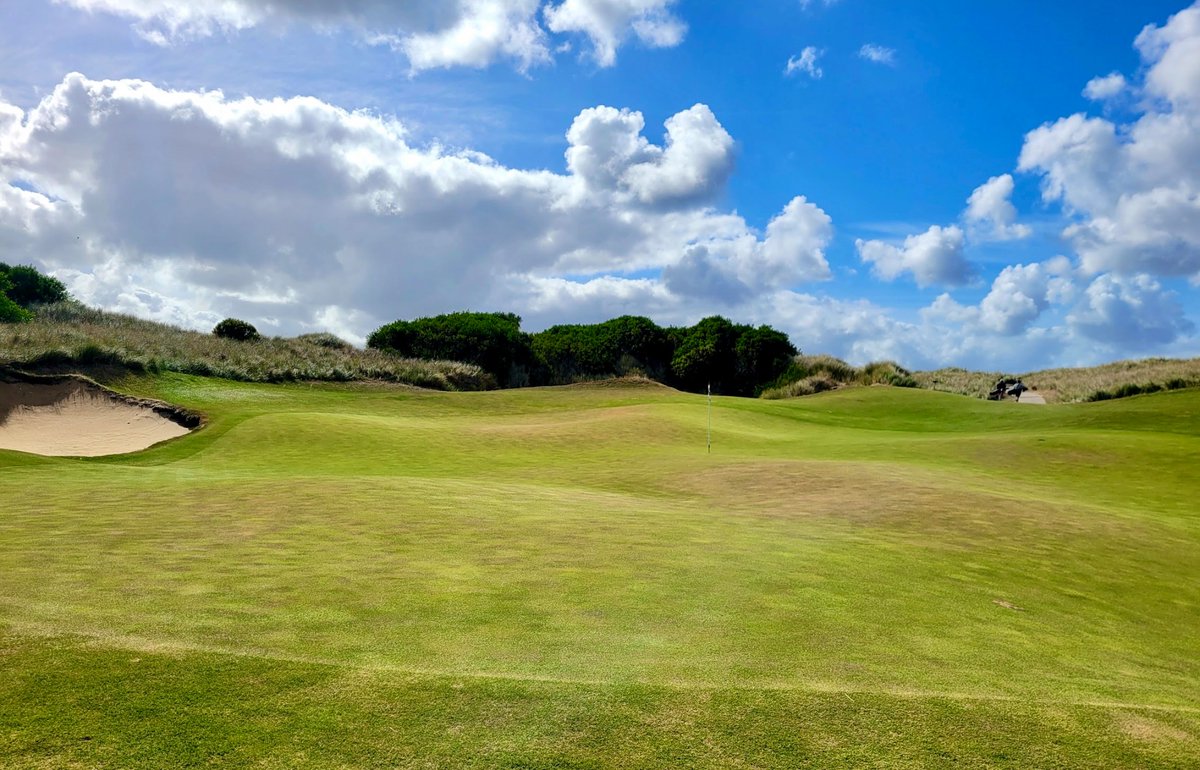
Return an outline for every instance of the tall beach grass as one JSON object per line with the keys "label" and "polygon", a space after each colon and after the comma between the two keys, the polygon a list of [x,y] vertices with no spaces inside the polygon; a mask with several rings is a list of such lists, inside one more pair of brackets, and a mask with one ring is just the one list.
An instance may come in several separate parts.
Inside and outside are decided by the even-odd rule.
{"label": "tall beach grass", "polygon": [[[1149,358],[1123,361],[1090,367],[1050,369],[1016,374],[1026,385],[1048,396],[1048,400],[1063,402],[1097,401],[1165,390],[1171,390],[1200,386],[1200,358],[1184,359]],[[959,368],[946,368],[932,371],[917,372],[912,375],[920,387],[984,398],[1001,378],[1014,377],[1012,373],[971,371]]]}
{"label": "tall beach grass", "polygon": [[264,338],[253,341],[235,341],[121,314],[92,309],[73,301],[38,307],[32,322],[0,325],[0,364],[39,371],[120,367],[149,372],[167,371],[253,382],[382,380],[441,390],[480,390],[495,386],[494,380],[477,366],[461,363],[400,358],[375,350],[361,350],[329,333],[320,333],[291,338]]}

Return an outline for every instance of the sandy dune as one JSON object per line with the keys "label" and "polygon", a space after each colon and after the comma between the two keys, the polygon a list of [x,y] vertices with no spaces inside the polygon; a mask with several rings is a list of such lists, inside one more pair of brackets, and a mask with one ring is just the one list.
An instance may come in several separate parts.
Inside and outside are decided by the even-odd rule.
{"label": "sandy dune", "polygon": [[47,383],[0,381],[0,448],[51,456],[96,456],[126,453],[140,450],[162,441],[189,433],[189,428],[156,411],[152,405],[121,397],[82,380],[66,379]]}

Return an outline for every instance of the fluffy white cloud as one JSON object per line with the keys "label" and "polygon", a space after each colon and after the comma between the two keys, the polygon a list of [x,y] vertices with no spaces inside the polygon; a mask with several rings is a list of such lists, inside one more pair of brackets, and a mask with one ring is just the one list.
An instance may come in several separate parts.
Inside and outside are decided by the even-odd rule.
{"label": "fluffy white cloud", "polygon": [[896,58],[896,53],[895,49],[871,43],[867,43],[862,46],[859,51],[859,57],[872,62],[891,66],[895,64]]}
{"label": "fluffy white cloud", "polygon": [[678,46],[686,32],[686,25],[669,11],[675,0],[565,0],[556,6],[537,0],[341,0],[327,3],[314,0],[54,0],[90,12],[104,12],[134,19],[139,34],[158,45],[167,45],[182,40],[266,25],[308,24],[323,29],[353,29],[367,42],[389,45],[406,55],[413,70],[457,66],[484,67],[501,58],[513,59],[522,70],[551,59],[546,29],[558,33],[580,33],[590,39],[601,66],[613,65],[620,42],[631,36],[652,47]]}
{"label": "fluffy white cloud", "polygon": [[802,51],[800,55],[789,57],[785,67],[784,75],[792,75],[798,73],[806,74],[815,80],[823,77],[823,70],[816,64],[821,55],[825,52],[812,46],[806,46]]}
{"label": "fluffy white cloud", "polygon": [[964,256],[965,235],[962,229],[956,226],[943,227],[934,225],[922,234],[908,236],[901,247],[878,240],[856,240],[856,247],[862,261],[871,264],[873,273],[882,279],[893,280],[905,273],[911,273],[919,287],[925,287],[936,284],[954,286],[965,284],[972,277],[972,268]]}
{"label": "fluffy white cloud", "polygon": [[[1141,93],[1146,111],[1131,124],[1118,125],[1106,119],[1074,115],[1029,132],[1020,156],[1019,170],[1042,174],[1044,201],[1061,203],[1073,221],[1064,231],[1088,273],[1112,271],[1125,275],[1144,273],[1171,276],[1200,276],[1200,72],[1200,7],[1199,3],[1171,17],[1164,26],[1148,26],[1136,40],[1146,67]],[[1098,94],[1110,87],[1094,80]]]}
{"label": "fluffy white cloud", "polygon": [[1143,349],[1147,346],[1170,343],[1181,335],[1194,331],[1194,325],[1185,317],[1181,307],[1171,292],[1165,291],[1157,281],[1145,275],[1126,276],[1102,275],[1095,279],[1086,289],[1079,304],[1067,318],[1073,330],[1113,350],[1120,351]]}
{"label": "fluffy white cloud", "polygon": [[801,196],[792,200],[768,225],[765,238],[760,240],[747,233],[722,240],[710,239],[707,243],[690,245],[679,261],[663,269],[663,282],[678,295],[719,302],[726,306],[732,306],[770,290],[791,287],[796,284],[829,279],[831,270],[823,252],[833,235],[832,219],[822,210]]}
{"label": "fluffy white cloud", "polygon": [[[470,0],[461,6],[459,16],[445,21],[444,26],[411,28],[397,25],[392,31],[367,33],[375,41],[386,42],[404,53],[414,70],[459,66],[482,68],[502,57],[514,60],[522,71],[551,59],[545,40],[546,35],[535,19],[539,0]],[[401,7],[421,6],[421,3],[401,3]]]}
{"label": "fluffy white cloud", "polygon": [[1174,15],[1163,27],[1148,25],[1137,37],[1135,43],[1144,61],[1151,66],[1145,77],[1146,91],[1151,95],[1167,100],[1177,109],[1195,110],[1200,107],[1200,2]]}
{"label": "fluffy white cloud", "polygon": [[589,194],[612,193],[635,198],[646,204],[686,204],[709,199],[721,190],[733,169],[735,143],[707,106],[700,104],[667,119],[666,148],[653,145],[642,135],[644,120],[642,113],[603,106],[584,110],[574,121],[568,133],[570,147],[567,152],[568,167],[586,186]]}
{"label": "fluffy white cloud", "polygon": [[1069,277],[1069,261],[1063,257],[1046,263],[1008,266],[995,278],[989,292],[979,304],[979,322],[984,328],[1003,335],[1012,335],[1022,333],[1045,312],[1052,302],[1060,303],[1073,295],[1074,289]]}
{"label": "fluffy white cloud", "polygon": [[[142,81],[95,81],[71,74],[28,114],[0,101],[0,244],[9,258],[54,269],[84,301],[202,329],[226,314],[249,318],[274,332],[294,332],[336,323],[339,332],[358,339],[382,320],[467,307],[548,308],[550,294],[604,307],[636,308],[636,300],[680,314],[705,309],[678,267],[675,294],[667,281],[622,278],[614,273],[675,269],[703,250],[727,278],[752,295],[829,275],[823,251],[833,234],[829,216],[802,197],[791,201],[759,234],[738,215],[709,208],[731,171],[733,142],[707,107],[698,105],[669,118],[663,147],[646,140],[640,114],[603,107],[583,111],[568,131],[567,174],[507,168],[476,152],[412,146],[400,122],[365,113],[351,113],[314,99],[229,99],[219,92],[168,91]],[[570,275],[602,276],[584,283],[566,279]]]}
{"label": "fluffy white cloud", "polygon": [[1094,78],[1086,84],[1083,93],[1087,98],[1097,101],[1102,101],[1114,98],[1124,92],[1127,87],[1127,82],[1122,74],[1114,72],[1109,75]]}
{"label": "fluffy white cloud", "polygon": [[1007,240],[1028,238],[1032,232],[1028,226],[1015,223],[1017,212],[1011,201],[1014,185],[1014,181],[1011,175],[1005,174],[990,179],[972,192],[967,201],[968,205],[964,216],[976,237],[994,240]]}
{"label": "fluffy white cloud", "polygon": [[686,25],[669,10],[676,0],[563,0],[560,4],[547,6],[544,12],[547,28],[556,33],[578,32],[588,36],[594,48],[594,57],[601,66],[610,66],[615,63],[617,48],[623,39],[631,34],[644,44],[653,47],[674,47],[682,41],[686,33]]}

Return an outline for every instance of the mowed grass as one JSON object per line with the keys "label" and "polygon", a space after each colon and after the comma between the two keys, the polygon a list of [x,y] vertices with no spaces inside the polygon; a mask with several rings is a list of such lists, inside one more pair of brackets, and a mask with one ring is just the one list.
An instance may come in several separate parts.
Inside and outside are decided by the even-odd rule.
{"label": "mowed grass", "polygon": [[1176,768],[1200,766],[1200,393],[1188,390],[1100,403],[1030,407],[910,389],[862,388],[790,401],[715,399],[712,454],[705,452],[706,399],[651,385],[603,385],[479,393],[436,393],[368,385],[259,385],[168,375],[116,382],[119,389],[204,411],[209,425],[189,437],[134,455],[89,461],[0,453],[0,767],[401,767],[614,768],[641,767],[1007,767]]}

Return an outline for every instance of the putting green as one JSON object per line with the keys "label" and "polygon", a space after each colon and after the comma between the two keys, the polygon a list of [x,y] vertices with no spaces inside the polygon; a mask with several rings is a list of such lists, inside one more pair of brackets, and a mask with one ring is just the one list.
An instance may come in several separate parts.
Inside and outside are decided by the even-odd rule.
{"label": "putting green", "polygon": [[706,399],[655,386],[615,384],[454,395],[366,385],[250,385],[170,375],[118,382],[118,389],[205,412],[204,430],[136,455],[85,460],[0,454],[0,766],[515,767],[822,767],[839,766],[1184,767],[1200,754],[1200,482],[1200,390],[1033,409],[917,390],[865,388],[786,402],[715,399],[712,454],[705,452]]}

